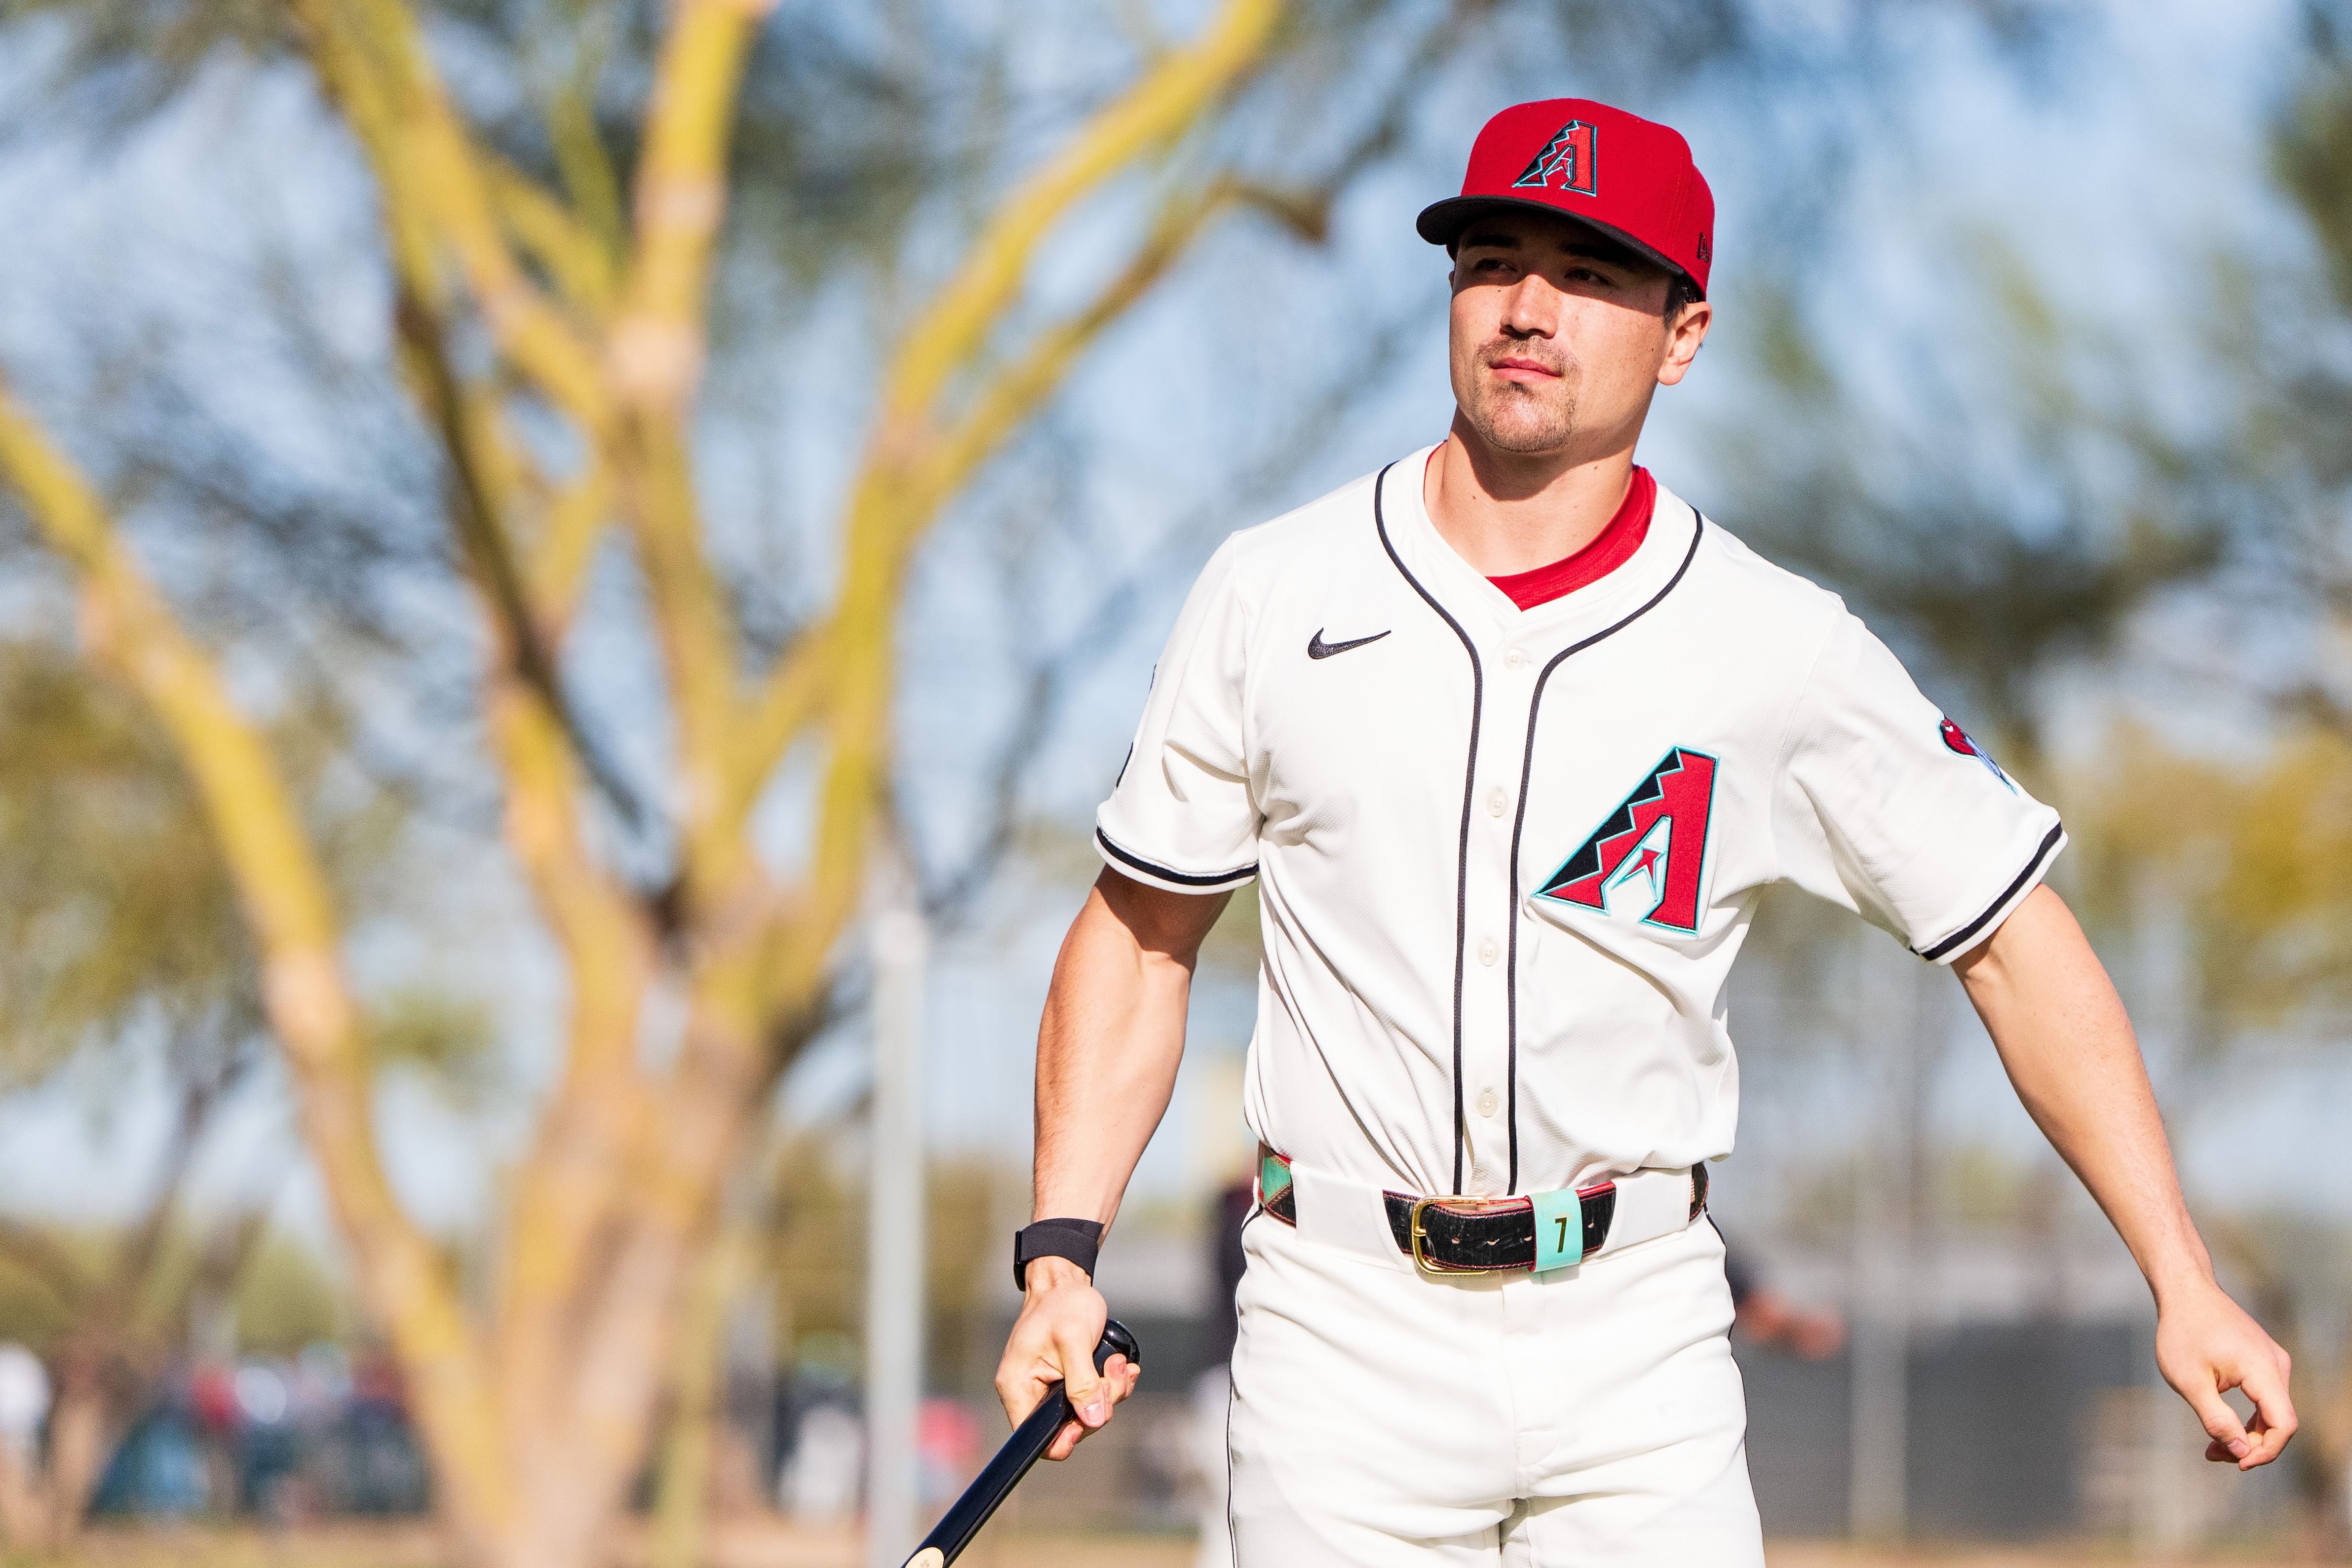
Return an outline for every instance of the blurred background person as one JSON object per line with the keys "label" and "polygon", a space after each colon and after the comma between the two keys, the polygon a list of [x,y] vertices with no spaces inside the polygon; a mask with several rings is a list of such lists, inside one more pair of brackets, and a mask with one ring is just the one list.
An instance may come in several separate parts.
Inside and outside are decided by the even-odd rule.
{"label": "blurred background person", "polygon": [[1846,1341],[1843,1316],[1830,1310],[1808,1310],[1760,1281],[1748,1255],[1727,1239],[1724,1270],[1733,1302],[1735,1336],[1761,1348],[1776,1350],[1811,1361],[1823,1361],[1837,1354]]}

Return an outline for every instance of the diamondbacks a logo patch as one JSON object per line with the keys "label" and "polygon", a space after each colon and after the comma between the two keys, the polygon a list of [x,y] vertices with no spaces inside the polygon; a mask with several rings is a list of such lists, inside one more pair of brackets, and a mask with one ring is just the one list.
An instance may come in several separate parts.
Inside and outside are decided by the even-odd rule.
{"label": "diamondbacks a logo patch", "polygon": [[1954,753],[1973,758],[1980,763],[2000,782],[2014,793],[2017,787],[1991,756],[1952,720],[1947,716],[1940,719],[1939,731],[1944,745]]}
{"label": "diamondbacks a logo patch", "polygon": [[1573,120],[1559,128],[1513,183],[1514,188],[1549,188],[1597,196],[1597,147],[1595,128],[1589,123]]}
{"label": "diamondbacks a logo patch", "polygon": [[1690,747],[1674,747],[1628,796],[1538,890],[1537,895],[1606,912],[1622,894],[1647,924],[1692,934],[1698,926],[1717,758]]}

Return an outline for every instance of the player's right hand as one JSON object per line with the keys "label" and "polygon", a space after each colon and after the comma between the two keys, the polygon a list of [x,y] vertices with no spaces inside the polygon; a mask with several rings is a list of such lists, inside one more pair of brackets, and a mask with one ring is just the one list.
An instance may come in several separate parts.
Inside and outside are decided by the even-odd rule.
{"label": "player's right hand", "polygon": [[1108,1320],[1107,1304],[1084,1270],[1066,1260],[1047,1257],[1028,1264],[1024,1306],[1011,1333],[994,1384],[1010,1421],[1016,1427],[1040,1404],[1053,1382],[1064,1382],[1075,1416],[1055,1437],[1045,1456],[1051,1459],[1066,1458],[1087,1434],[1107,1423],[1116,1404],[1133,1393],[1140,1369],[1114,1354],[1097,1375],[1092,1358]]}

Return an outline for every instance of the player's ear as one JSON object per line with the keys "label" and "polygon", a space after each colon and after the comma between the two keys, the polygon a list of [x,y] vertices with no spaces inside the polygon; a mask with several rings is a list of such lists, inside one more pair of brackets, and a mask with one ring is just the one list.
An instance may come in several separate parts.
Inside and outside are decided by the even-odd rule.
{"label": "player's ear", "polygon": [[1657,376],[1659,384],[1668,386],[1678,384],[1687,372],[1704,340],[1712,319],[1712,302],[1703,299],[1685,304],[1667,326],[1664,356]]}

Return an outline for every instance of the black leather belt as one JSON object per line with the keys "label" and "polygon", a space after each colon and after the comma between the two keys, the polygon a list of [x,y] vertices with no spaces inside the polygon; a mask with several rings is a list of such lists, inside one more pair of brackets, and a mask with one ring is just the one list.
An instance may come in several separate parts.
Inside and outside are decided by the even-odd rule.
{"label": "black leather belt", "polygon": [[[1388,1191],[1383,1196],[1390,1228],[1399,1250],[1408,1255],[1426,1272],[1471,1274],[1534,1270],[1539,1258],[1534,1197],[1416,1197]],[[1581,1257],[1591,1258],[1606,1244],[1616,1210],[1616,1183],[1603,1182],[1575,1193],[1581,1227]],[[1287,1224],[1297,1225],[1297,1191],[1287,1179],[1287,1161],[1270,1151],[1262,1152],[1261,1182],[1266,1213]],[[1705,1164],[1691,1166],[1692,1198],[1688,1217],[1694,1220],[1705,1209],[1709,1176]]]}
{"label": "black leather belt", "polygon": [[[1412,1197],[1390,1192],[1384,1195],[1391,1228],[1399,1248],[1426,1271],[1439,1273],[1478,1273],[1533,1270],[1538,1258],[1533,1198]],[[1590,1257],[1605,1243],[1615,1209],[1615,1186],[1612,1183],[1577,1191],[1583,1257]]]}

